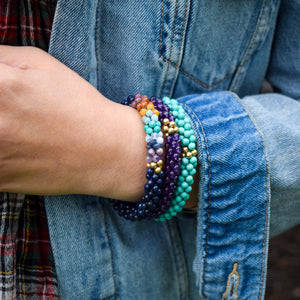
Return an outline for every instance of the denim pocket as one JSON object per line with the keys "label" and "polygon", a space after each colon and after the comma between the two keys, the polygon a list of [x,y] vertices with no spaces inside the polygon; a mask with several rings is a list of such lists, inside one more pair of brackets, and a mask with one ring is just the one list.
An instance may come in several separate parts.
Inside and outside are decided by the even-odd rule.
{"label": "denim pocket", "polygon": [[[207,91],[228,89],[231,83],[247,63],[259,49],[265,40],[271,26],[274,22],[279,1],[275,0],[268,0],[260,1],[252,0],[240,2],[232,1],[195,1],[183,0],[171,1],[173,5],[169,5],[163,0],[161,12],[161,27],[159,53],[165,64],[167,64],[163,86],[163,94],[180,95]],[[169,76],[173,71],[173,77]]]}

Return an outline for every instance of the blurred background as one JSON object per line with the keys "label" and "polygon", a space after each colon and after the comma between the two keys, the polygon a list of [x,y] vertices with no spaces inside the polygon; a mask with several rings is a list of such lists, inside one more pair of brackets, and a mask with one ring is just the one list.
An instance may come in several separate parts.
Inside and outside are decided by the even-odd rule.
{"label": "blurred background", "polygon": [[270,240],[269,253],[269,257],[266,292],[265,300],[291,300],[300,299],[300,225]]}

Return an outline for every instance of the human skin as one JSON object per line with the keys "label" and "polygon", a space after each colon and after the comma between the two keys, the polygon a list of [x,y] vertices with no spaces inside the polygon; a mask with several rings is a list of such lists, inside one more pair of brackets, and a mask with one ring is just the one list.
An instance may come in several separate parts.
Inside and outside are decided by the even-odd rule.
{"label": "human skin", "polygon": [[[145,161],[146,153],[145,133],[138,112],[132,108],[115,103],[106,98],[86,81],[73,71],[45,52],[33,47],[22,47],[0,46],[0,191],[41,195],[66,194],[74,193],[95,195],[128,201],[138,201],[144,192],[146,165]],[[195,187],[193,201],[188,201],[187,208],[195,206],[197,200]]]}

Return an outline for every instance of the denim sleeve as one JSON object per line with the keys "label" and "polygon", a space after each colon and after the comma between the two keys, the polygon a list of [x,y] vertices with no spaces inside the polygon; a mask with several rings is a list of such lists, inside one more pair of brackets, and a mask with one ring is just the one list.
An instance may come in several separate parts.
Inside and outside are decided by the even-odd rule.
{"label": "denim sleeve", "polygon": [[200,168],[199,199],[196,250],[196,255],[193,266],[196,276],[196,283],[201,295],[208,299],[264,299],[269,238],[300,222],[300,104],[297,100],[300,96],[300,63],[299,38],[300,28],[299,1],[283,1],[279,17],[268,74],[268,79],[280,94],[266,94],[249,96],[241,99],[235,94],[228,92],[218,92],[179,98],[193,122],[198,141]]}

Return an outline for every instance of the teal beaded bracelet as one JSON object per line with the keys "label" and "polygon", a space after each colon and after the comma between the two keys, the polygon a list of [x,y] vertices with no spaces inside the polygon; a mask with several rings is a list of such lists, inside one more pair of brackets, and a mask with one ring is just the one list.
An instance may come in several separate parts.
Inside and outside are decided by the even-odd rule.
{"label": "teal beaded bracelet", "polygon": [[177,187],[175,193],[175,195],[169,208],[166,212],[158,217],[155,221],[163,221],[168,220],[177,215],[181,211],[183,207],[186,203],[190,196],[189,195],[192,190],[192,185],[194,182],[193,177],[196,173],[197,160],[196,139],[191,124],[189,117],[185,113],[184,109],[182,107],[175,99],[171,99],[165,96],[162,101],[170,107],[170,111],[175,118],[176,125],[178,125],[182,149],[183,149],[183,157],[180,166],[181,171],[177,183]]}

